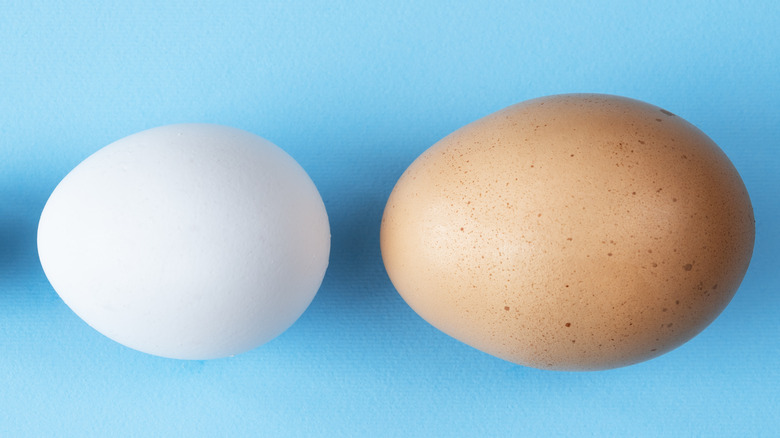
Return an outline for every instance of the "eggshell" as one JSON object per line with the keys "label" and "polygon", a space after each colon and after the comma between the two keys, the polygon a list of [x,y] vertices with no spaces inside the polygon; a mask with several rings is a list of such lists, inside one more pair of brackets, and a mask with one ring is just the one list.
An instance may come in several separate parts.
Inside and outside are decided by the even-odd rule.
{"label": "eggshell", "polygon": [[63,301],[88,324],[115,341],[149,354],[182,359],[206,359],[233,355],[252,349],[274,338],[290,326],[310,304],[321,283],[328,263],[330,240],[328,217],[319,193],[305,171],[284,151],[261,137],[234,128],[205,124],[184,124],[159,127],[128,136],[99,150],[71,171],[55,189],[42,212],[38,232],[38,249],[44,272]]}
{"label": "eggshell", "polygon": [[511,106],[457,130],[423,153],[402,175],[388,200],[381,226],[381,250],[389,277],[406,302],[429,323],[463,342],[508,361],[539,368],[559,370],[596,370],[624,366],[653,358],[686,342],[710,324],[730,302],[748,267],[754,242],[754,219],[747,191],[735,168],[714,142],[692,125],[668,111],[639,101],[610,95],[574,94],[539,98]]}

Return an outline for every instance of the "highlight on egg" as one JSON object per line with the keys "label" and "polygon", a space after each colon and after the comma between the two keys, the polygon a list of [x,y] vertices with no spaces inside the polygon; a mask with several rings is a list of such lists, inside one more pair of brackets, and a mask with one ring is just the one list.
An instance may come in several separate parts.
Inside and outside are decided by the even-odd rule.
{"label": "highlight on egg", "polygon": [[492,355],[521,365],[552,370],[601,370],[630,365],[659,356],[685,343],[709,325],[731,301],[748,268],[754,243],[755,227],[751,202],[740,175],[721,149],[699,129],[667,110],[630,98],[595,94],[570,94],[542,97],[511,106],[460,128],[428,149],[403,173],[388,199],[381,225],[381,250],[387,273],[404,300],[425,320],[456,339]]}
{"label": "highlight on egg", "polygon": [[154,128],[121,139],[94,153],[70,172],[55,189],[43,209],[38,230],[38,252],[46,276],[63,301],[90,326],[119,343],[150,354],[179,359],[209,359],[235,355],[254,348],[278,336],[297,320],[312,300],[320,286],[329,261],[330,231],[326,210],[315,185],[300,165],[279,147],[258,136],[235,128],[208,124],[180,124]]}

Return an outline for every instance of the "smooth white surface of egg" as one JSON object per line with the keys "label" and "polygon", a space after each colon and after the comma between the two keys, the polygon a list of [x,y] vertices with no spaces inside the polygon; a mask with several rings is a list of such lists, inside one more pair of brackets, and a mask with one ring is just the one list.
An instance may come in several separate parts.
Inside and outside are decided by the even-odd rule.
{"label": "smooth white surface of egg", "polygon": [[47,277],[64,302],[89,325],[119,343],[150,354],[181,359],[207,359],[234,355],[254,348],[276,337],[295,322],[311,302],[321,283],[328,264],[330,245],[329,223],[322,199],[310,178],[292,157],[267,140],[239,129],[207,124],[181,124],[155,128],[120,139],[90,156],[65,177],[52,194],[41,215],[38,232],[39,257]]}

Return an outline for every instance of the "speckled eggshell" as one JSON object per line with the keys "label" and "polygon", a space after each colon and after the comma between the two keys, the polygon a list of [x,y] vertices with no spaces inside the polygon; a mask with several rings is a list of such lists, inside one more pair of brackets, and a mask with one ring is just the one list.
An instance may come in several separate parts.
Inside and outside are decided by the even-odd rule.
{"label": "speckled eggshell", "polygon": [[610,95],[574,94],[540,98],[514,105],[459,129],[423,153],[403,174],[388,200],[381,226],[381,250],[389,277],[406,302],[430,324],[473,347],[515,363],[551,370],[599,370],[629,365],[661,355],[691,339],[715,319],[732,299],[747,269],[754,243],[754,217],[746,188],[733,165],[713,141],[688,122],[663,109],[635,100]]}

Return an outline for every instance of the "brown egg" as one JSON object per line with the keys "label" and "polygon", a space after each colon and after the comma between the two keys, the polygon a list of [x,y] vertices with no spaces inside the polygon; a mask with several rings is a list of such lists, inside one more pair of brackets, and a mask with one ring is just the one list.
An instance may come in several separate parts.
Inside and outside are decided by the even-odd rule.
{"label": "brown egg", "polygon": [[609,95],[573,94],[539,98],[508,107],[457,130],[423,153],[403,174],[388,200],[381,226],[381,250],[389,277],[406,302],[429,323],[464,343],[514,363],[552,370],[598,370],[630,365],[666,353],[694,337],[717,317],[734,295],[748,267],[754,243],[754,217],[747,191],[735,168],[717,145],[697,128],[668,111],[636,100]]}

